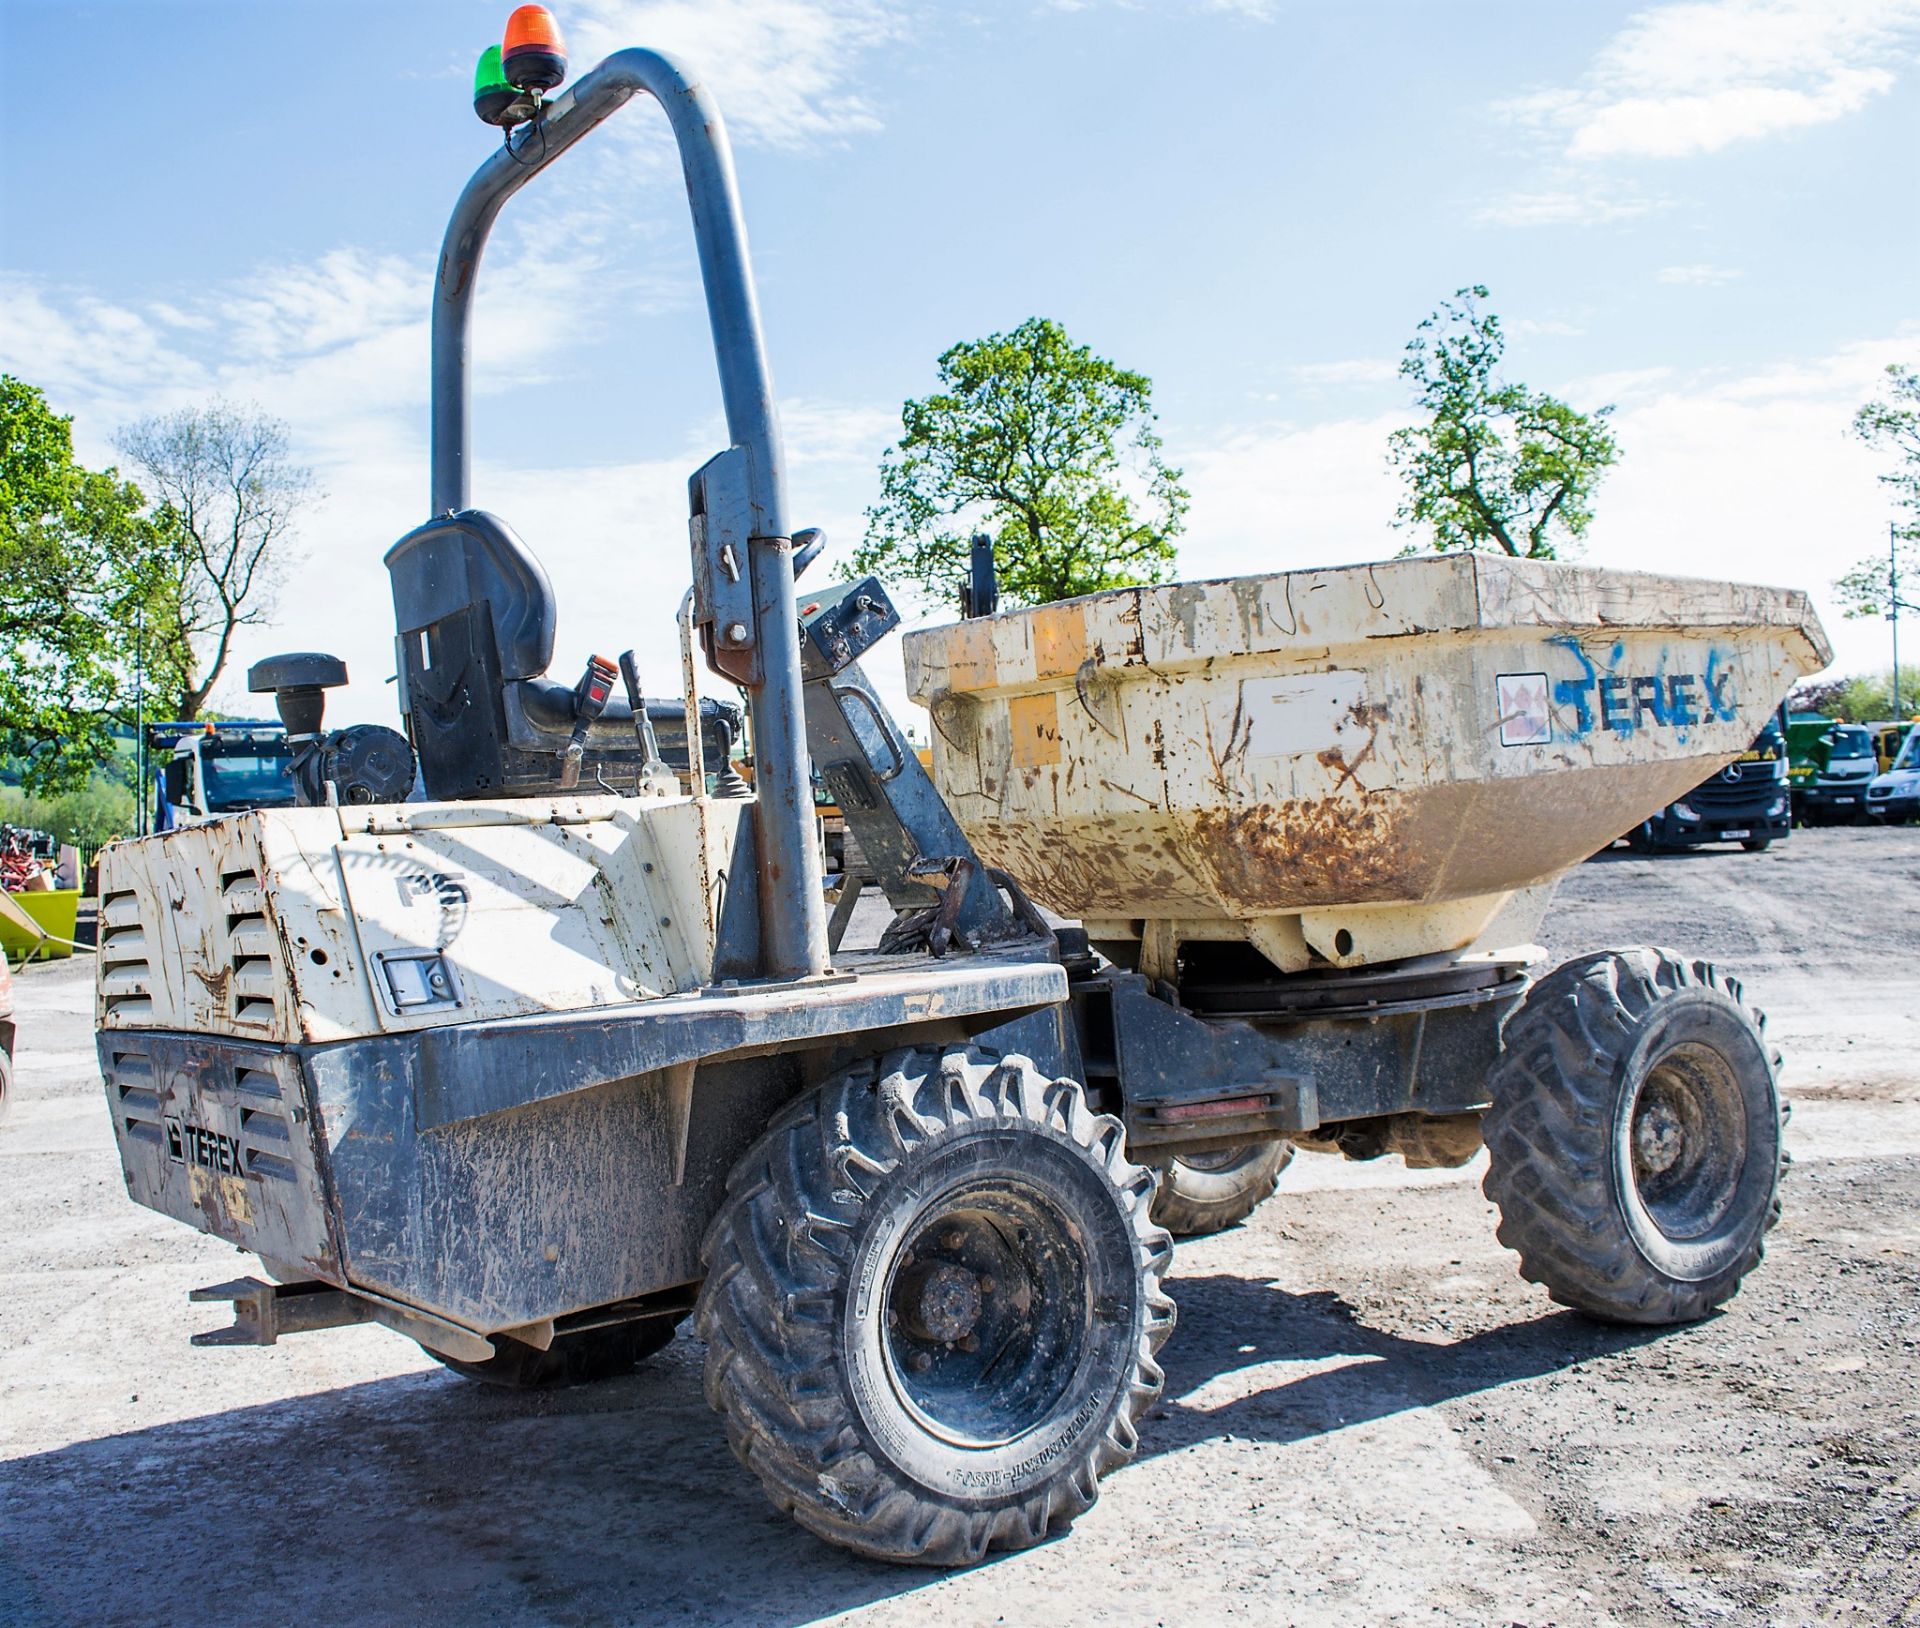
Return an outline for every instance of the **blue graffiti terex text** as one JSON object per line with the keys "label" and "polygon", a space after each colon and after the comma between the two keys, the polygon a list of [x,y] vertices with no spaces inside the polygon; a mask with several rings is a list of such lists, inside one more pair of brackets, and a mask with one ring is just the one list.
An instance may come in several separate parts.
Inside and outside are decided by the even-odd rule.
{"label": "blue graffiti terex text", "polygon": [[1582,666],[1581,676],[1554,681],[1555,733],[1581,739],[1598,727],[1628,736],[1649,725],[1680,730],[1715,721],[1732,721],[1737,715],[1731,674],[1723,667],[1720,650],[1709,646],[1704,672],[1669,672],[1663,650],[1658,672],[1621,671],[1626,655],[1623,644],[1615,642],[1602,669],[1574,637],[1562,635],[1550,641],[1570,652]]}

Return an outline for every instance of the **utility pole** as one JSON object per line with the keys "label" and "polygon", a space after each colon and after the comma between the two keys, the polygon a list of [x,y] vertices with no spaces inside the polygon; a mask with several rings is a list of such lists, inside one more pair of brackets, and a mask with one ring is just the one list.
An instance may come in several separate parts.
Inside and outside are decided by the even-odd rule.
{"label": "utility pole", "polygon": [[1890,522],[1888,594],[1888,608],[1885,616],[1891,625],[1893,662],[1891,708],[1893,717],[1897,719],[1901,716],[1901,699],[1898,630],[1900,612],[1904,609],[1920,615],[1920,605],[1904,602],[1900,596],[1901,582],[1898,549],[1900,530],[1896,522]]}
{"label": "utility pole", "polygon": [[[136,836],[146,836],[146,767],[144,725],[144,605],[136,610]],[[1896,676],[1897,672],[1897,645],[1896,641]]]}

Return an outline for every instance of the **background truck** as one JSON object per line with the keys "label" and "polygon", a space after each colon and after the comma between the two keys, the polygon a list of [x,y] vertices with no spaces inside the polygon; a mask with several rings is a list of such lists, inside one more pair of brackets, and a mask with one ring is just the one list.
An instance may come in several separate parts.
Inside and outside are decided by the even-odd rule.
{"label": "background truck", "polygon": [[1897,823],[1920,817],[1920,724],[1908,726],[1902,743],[1889,768],[1871,781],[1868,788],[1865,808],[1869,819],[1889,823]]}
{"label": "background truck", "polygon": [[1803,823],[1802,814],[1804,797],[1818,771],[1820,742],[1836,721],[1822,714],[1794,711],[1789,707],[1787,728],[1788,778],[1792,801],[1792,812],[1795,823]]}
{"label": "background truck", "polygon": [[1835,724],[1821,738],[1813,751],[1814,774],[1801,799],[1801,817],[1806,824],[1853,823],[1866,818],[1867,793],[1878,768],[1872,732],[1863,725]]}
{"label": "background truck", "polygon": [[1652,852],[1737,840],[1748,852],[1759,852],[1790,835],[1792,819],[1786,710],[1783,706],[1740,757],[1635,828],[1627,840],[1638,851]]}
{"label": "background truck", "polygon": [[[521,1387],[623,1373],[697,1320],[707,1394],[737,1458],[777,1506],[824,1539],[887,1561],[959,1566],[1063,1532],[1134,1453],[1162,1386],[1172,1239],[1152,1218],[1158,1161],[1278,1144],[1458,1166],[1485,1144],[1502,1239],[1557,1300],[1610,1320],[1659,1325],[1702,1318],[1737,1292],[1774,1221],[1783,1147],[1774,1052],[1738,982],[1673,950],[1605,951],[1545,971],[1532,941],[1554,878],[1741,751],[1793,680],[1831,655],[1805,595],[1473,555],[1125,590],[923,630],[904,641],[909,688],[936,725],[930,775],[861,667],[900,619],[876,578],[794,591],[825,540],[795,525],[725,126],[701,80],[665,55],[628,48],[549,101],[565,67],[551,16],[523,6],[481,62],[475,108],[513,128],[467,184],[447,229],[433,295],[431,477],[423,522],[387,551],[405,708],[425,800],[355,803],[296,777],[302,801],[110,846],[102,861],[97,1047],[131,1197],[259,1256],[262,1273],[196,1292],[236,1313],[202,1343],[253,1344],[348,1323],[382,1323],[469,1377]],[[634,657],[591,663],[576,685],[550,678],[558,615],[549,580],[517,533],[470,501],[469,327],[487,235],[506,201],[634,97],[662,107],[678,144],[716,351],[728,444],[689,481],[690,598],[679,628],[688,716],[698,660],[749,697],[753,796],[688,795],[658,760]],[[815,763],[896,914],[876,948],[834,942],[811,790]],[[297,660],[273,672],[290,734],[317,733]]]}
{"label": "background truck", "polygon": [[153,830],[162,832],[247,809],[294,806],[297,794],[291,777],[292,753],[283,724],[264,720],[158,722],[147,727],[148,748],[156,757],[164,753],[156,783]]}

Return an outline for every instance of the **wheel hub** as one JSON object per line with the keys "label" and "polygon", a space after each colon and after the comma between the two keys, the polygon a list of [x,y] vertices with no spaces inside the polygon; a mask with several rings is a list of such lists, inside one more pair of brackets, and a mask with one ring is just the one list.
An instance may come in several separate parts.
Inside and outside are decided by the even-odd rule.
{"label": "wheel hub", "polygon": [[1642,1175],[1657,1175],[1670,1169],[1682,1158],[1685,1142],[1684,1126],[1678,1116],[1663,1102],[1642,1103],[1635,1119],[1633,1134],[1635,1160]]}
{"label": "wheel hub", "polygon": [[1734,1201],[1746,1155],[1745,1117],[1737,1079],[1727,1059],[1708,1045],[1687,1043],[1666,1052],[1650,1068],[1633,1106],[1630,1128],[1631,1177],[1641,1202],[1657,1228],[1671,1240],[1703,1237],[1716,1226]]}
{"label": "wheel hub", "polygon": [[982,1305],[981,1279],[962,1265],[946,1262],[917,1266],[904,1273],[897,1292],[899,1303],[904,1306],[910,1332],[922,1338],[951,1345],[971,1334],[979,1321]]}

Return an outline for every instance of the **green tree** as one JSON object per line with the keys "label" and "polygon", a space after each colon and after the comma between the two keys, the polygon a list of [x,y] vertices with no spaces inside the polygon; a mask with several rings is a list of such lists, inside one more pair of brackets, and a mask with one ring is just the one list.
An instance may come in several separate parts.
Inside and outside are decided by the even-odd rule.
{"label": "green tree", "polygon": [[11,376],[0,376],[0,756],[18,762],[23,786],[30,792],[51,793],[84,785],[95,763],[110,753],[112,725],[132,714],[136,626],[142,616],[163,615],[168,601],[165,573],[157,567],[171,542],[167,524],[148,515],[142,493],[111,469],[99,473],[80,466],[73,457],[71,419],[52,413],[39,389]]}
{"label": "green tree", "polygon": [[1032,317],[1010,332],[954,345],[938,359],[940,390],[903,405],[901,439],[882,456],[880,502],[868,511],[866,537],[853,562],[855,570],[911,579],[933,600],[949,600],[967,573],[970,537],[983,530],[993,534],[1001,591],[1012,603],[1039,604],[1115,587],[1168,580],[1189,499],[1179,470],[1166,465],[1154,426],[1150,380],[1075,345],[1058,322]]}
{"label": "green tree", "polygon": [[1847,617],[1885,616],[1896,608],[1915,612],[1913,583],[1920,580],[1920,371],[1895,363],[1886,368],[1887,383],[1883,395],[1859,407],[1852,421],[1852,433],[1865,443],[1891,455],[1894,466],[1877,478],[1890,489],[1899,518],[1895,521],[1890,550],[1862,559],[1833,583]]}
{"label": "green tree", "polygon": [[[1863,724],[1892,719],[1902,715],[1892,707],[1892,671],[1888,671],[1812,681],[1796,686],[1790,698],[1792,709],[1818,712],[1838,721]],[[1904,687],[1902,712],[1911,714],[1913,697],[1911,687]]]}
{"label": "green tree", "polygon": [[277,588],[288,562],[298,515],[316,495],[311,472],[291,459],[288,425],[255,409],[217,400],[205,406],[149,417],[123,428],[115,443],[151,486],[167,520],[171,546],[164,555],[167,615],[154,624],[153,637],[162,669],[174,678],[166,707],[176,719],[196,720],[225,670],[238,629],[270,620]]}
{"label": "green tree", "polygon": [[1476,285],[1461,289],[1420,324],[1398,370],[1416,389],[1416,404],[1429,415],[1424,423],[1396,431],[1389,440],[1389,459],[1409,489],[1396,514],[1396,524],[1429,528],[1431,549],[1498,551],[1518,557],[1555,558],[1558,549],[1582,537],[1591,523],[1593,492],[1620,452],[1607,423],[1611,406],[1586,414],[1551,396],[1499,377],[1507,343],[1497,314],[1480,309],[1489,289]]}

